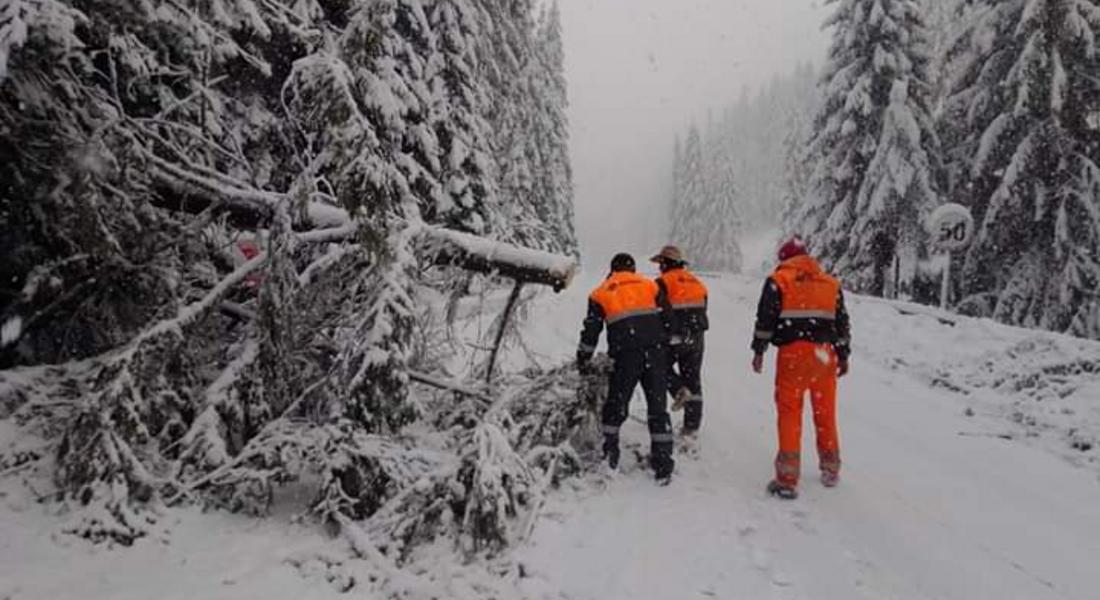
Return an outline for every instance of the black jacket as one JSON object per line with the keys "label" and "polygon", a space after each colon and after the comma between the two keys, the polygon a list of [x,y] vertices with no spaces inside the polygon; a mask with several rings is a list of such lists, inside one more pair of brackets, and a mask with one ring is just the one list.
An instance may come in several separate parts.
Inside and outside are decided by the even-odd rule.
{"label": "black jacket", "polygon": [[780,319],[782,308],[782,294],[780,288],[770,276],[765,283],[758,306],[754,337],[752,344],[753,351],[758,354],[764,353],[770,344],[781,346],[797,341],[808,341],[818,343],[832,343],[840,360],[847,360],[850,354],[850,318],[845,306],[843,291],[839,292],[836,316],[835,320],[808,318]]}

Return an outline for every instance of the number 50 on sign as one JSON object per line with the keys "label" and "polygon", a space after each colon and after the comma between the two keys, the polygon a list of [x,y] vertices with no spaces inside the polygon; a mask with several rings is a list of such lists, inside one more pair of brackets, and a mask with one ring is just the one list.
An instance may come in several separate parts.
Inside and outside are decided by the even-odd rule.
{"label": "number 50 on sign", "polygon": [[939,207],[929,216],[928,223],[934,246],[943,251],[952,252],[964,249],[974,240],[975,223],[970,210],[960,204],[946,204]]}

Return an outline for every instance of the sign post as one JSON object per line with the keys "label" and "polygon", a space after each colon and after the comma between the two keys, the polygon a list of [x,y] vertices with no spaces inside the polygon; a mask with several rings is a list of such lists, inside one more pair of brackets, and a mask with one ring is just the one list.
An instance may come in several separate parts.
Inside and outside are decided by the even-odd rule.
{"label": "sign post", "polygon": [[975,231],[975,222],[969,209],[964,206],[952,203],[943,205],[937,208],[928,218],[928,228],[932,236],[934,247],[945,252],[947,256],[946,264],[944,268],[940,302],[941,308],[947,309],[950,298],[950,290],[952,259],[952,253],[965,249],[972,243]]}

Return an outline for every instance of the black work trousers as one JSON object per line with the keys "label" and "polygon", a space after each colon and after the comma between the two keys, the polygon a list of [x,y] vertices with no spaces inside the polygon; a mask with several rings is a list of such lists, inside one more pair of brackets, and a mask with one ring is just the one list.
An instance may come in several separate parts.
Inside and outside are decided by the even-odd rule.
{"label": "black work trousers", "polygon": [[701,333],[689,341],[671,347],[668,383],[668,390],[674,397],[681,388],[687,387],[691,394],[684,406],[684,416],[683,427],[689,431],[698,430],[701,425],[703,402],[702,378],[701,373],[705,349],[703,334]]}
{"label": "black work trousers", "polygon": [[671,422],[667,409],[668,346],[660,344],[638,349],[621,350],[612,355],[613,363],[608,398],[603,408],[602,419],[605,452],[618,452],[620,428],[627,418],[630,400],[637,386],[640,382],[647,400],[648,426],[651,442],[650,465],[658,476],[671,474],[674,462],[672,457],[673,441]]}

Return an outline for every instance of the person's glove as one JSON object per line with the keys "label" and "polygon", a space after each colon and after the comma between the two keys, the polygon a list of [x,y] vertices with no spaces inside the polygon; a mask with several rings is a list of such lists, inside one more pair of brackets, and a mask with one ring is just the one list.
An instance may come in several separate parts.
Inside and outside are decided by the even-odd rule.
{"label": "person's glove", "polygon": [[764,364],[764,354],[756,353],[752,361],[752,368],[755,373],[759,374],[763,372]]}
{"label": "person's glove", "polygon": [[592,354],[583,350],[579,350],[576,355],[576,365],[579,371],[583,373],[588,371],[590,364]]}
{"label": "person's glove", "polygon": [[842,377],[846,376],[849,372],[850,365],[849,360],[846,358],[838,361],[838,377]]}

